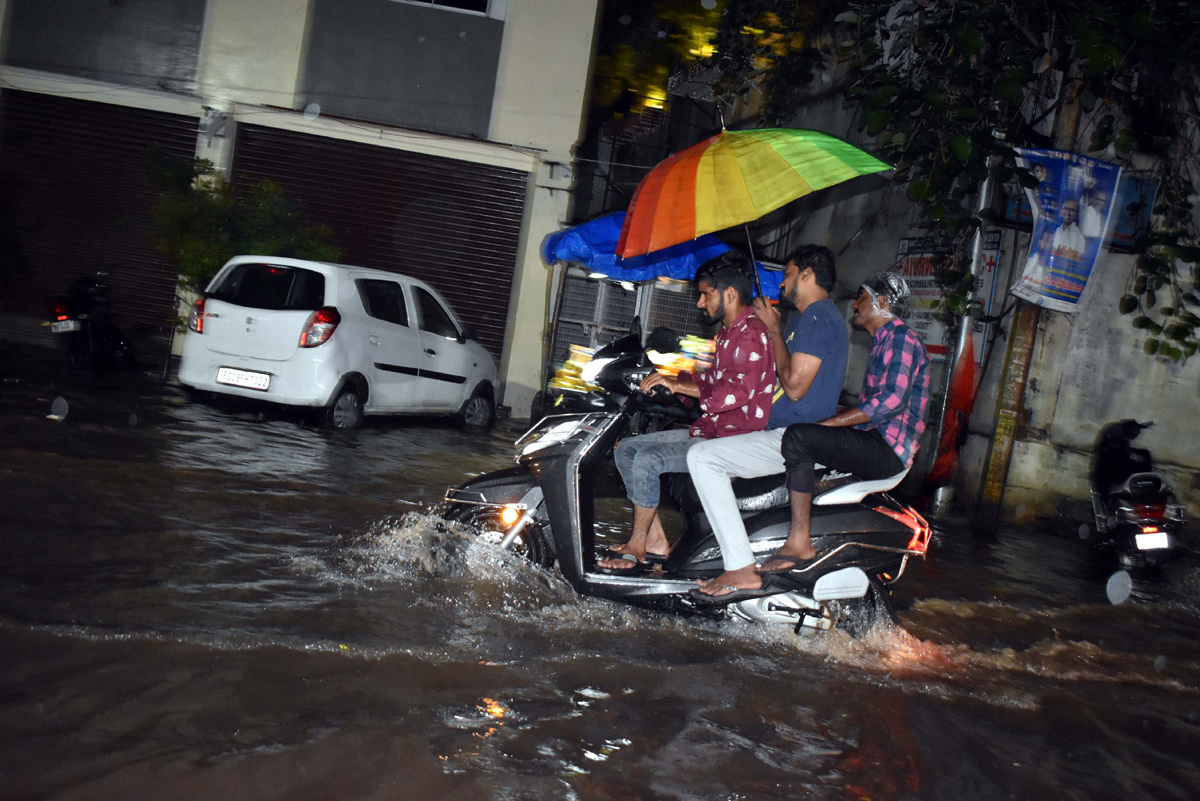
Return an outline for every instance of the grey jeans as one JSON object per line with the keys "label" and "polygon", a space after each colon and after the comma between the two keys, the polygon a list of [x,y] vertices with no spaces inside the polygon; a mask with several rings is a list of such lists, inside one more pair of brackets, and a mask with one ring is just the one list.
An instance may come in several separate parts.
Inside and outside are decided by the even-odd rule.
{"label": "grey jeans", "polygon": [[687,467],[722,553],[724,566],[728,572],[753,564],[755,560],[731,484],[732,477],[753,478],[786,472],[781,448],[785,427],[727,437],[700,441],[686,455]]}
{"label": "grey jeans", "polygon": [[706,440],[690,437],[688,429],[678,429],[624,438],[617,446],[614,458],[625,485],[628,497],[635,505],[645,508],[656,508],[660,501],[660,476],[665,473],[687,471],[689,448]]}

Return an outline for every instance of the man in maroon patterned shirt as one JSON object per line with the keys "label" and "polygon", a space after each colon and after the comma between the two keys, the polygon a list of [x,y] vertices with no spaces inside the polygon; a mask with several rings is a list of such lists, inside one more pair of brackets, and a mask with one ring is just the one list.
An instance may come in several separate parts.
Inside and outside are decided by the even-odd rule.
{"label": "man in maroon patterned shirt", "polygon": [[697,398],[703,413],[688,431],[674,430],[626,438],[618,446],[614,457],[635,510],[633,531],[629,542],[609,549],[611,557],[596,563],[600,572],[629,573],[644,570],[648,561],[664,559],[670,547],[658,517],[660,478],[663,473],[687,471],[686,453],[699,440],[763,430],[768,422],[775,380],[774,354],[766,327],[751,308],[753,264],[745,255],[731,251],[700,266],[694,281],[700,296],[696,306],[704,311],[707,324],[723,323],[723,330],[717,338],[713,367],[699,374],[681,373],[674,378],[654,372],[641,382],[642,391],[649,392],[660,385],[679,395]]}

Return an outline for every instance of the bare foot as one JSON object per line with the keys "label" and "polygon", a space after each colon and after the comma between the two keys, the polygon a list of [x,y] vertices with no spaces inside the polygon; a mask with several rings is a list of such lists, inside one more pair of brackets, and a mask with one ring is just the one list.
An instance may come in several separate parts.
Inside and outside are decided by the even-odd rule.
{"label": "bare foot", "polygon": [[706,595],[717,597],[726,595],[737,589],[746,589],[753,590],[762,588],[762,579],[755,572],[755,566],[752,562],[750,565],[731,571],[727,571],[708,581],[698,580],[700,591]]}

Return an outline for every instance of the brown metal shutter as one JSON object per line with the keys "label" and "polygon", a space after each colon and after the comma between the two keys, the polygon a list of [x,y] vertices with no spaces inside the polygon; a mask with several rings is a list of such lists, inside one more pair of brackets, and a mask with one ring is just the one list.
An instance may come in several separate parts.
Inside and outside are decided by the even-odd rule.
{"label": "brown metal shutter", "polygon": [[233,173],[235,182],[267,178],[284,187],[308,223],[329,226],[345,263],[399,272],[429,282],[448,300],[464,323],[480,330],[480,343],[499,358],[503,345],[526,191],[527,172],[244,124],[238,126]]}
{"label": "brown metal shutter", "polygon": [[167,152],[189,158],[195,154],[197,118],[7,89],[0,94],[0,310],[34,317],[47,315],[49,299],[63,292],[75,278],[108,268],[113,314],[120,325],[139,324],[165,330],[174,313],[173,302],[176,274],[155,252],[152,242],[152,207],[155,195],[147,183],[149,146],[159,142]]}

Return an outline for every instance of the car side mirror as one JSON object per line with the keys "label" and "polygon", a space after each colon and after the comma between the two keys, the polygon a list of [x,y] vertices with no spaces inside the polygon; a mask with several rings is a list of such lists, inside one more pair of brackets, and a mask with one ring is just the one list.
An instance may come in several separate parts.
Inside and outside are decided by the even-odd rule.
{"label": "car side mirror", "polygon": [[458,343],[464,343],[470,340],[477,340],[479,335],[478,330],[472,326],[466,326],[460,333],[458,337]]}

